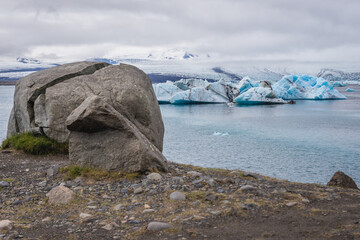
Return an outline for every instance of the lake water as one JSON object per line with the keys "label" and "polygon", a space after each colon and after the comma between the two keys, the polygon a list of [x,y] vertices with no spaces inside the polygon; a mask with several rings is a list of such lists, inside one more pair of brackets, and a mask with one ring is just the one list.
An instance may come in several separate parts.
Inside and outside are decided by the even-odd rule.
{"label": "lake water", "polygon": [[[161,110],[165,126],[164,155],[171,161],[207,167],[213,167],[244,170],[293,181],[304,182],[326,183],[335,171],[340,170],[351,176],[360,186],[360,87],[356,85],[349,86],[357,92],[345,92],[345,88],[340,88],[341,92],[349,98],[347,100],[325,101],[299,101],[294,105],[242,106],[229,107],[225,105],[195,105],[183,106],[161,105]],[[8,118],[13,102],[12,98],[14,87],[0,86],[0,140],[5,138]]]}

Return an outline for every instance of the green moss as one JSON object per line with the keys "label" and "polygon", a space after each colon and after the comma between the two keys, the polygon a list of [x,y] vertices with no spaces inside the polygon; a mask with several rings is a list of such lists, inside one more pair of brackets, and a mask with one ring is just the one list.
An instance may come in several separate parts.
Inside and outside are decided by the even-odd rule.
{"label": "green moss", "polygon": [[60,143],[45,136],[39,134],[29,133],[23,133],[21,134],[14,135],[10,137],[3,141],[1,147],[4,149],[9,148],[13,148],[17,150],[21,150],[26,153],[35,155],[56,154],[68,154],[68,143]]}
{"label": "green moss", "polygon": [[89,167],[83,167],[71,165],[60,169],[60,172],[64,173],[66,178],[69,179],[74,179],[77,177],[83,177],[93,179],[98,181],[101,180],[114,180],[121,179],[134,180],[140,177],[142,175],[141,174],[137,172],[131,173],[127,173],[116,171],[109,171],[97,169]]}

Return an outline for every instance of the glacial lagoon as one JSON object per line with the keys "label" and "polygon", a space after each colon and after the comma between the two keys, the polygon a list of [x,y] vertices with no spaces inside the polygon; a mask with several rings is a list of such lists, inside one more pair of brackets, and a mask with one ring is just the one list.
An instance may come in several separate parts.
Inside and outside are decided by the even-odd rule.
{"label": "glacial lagoon", "polygon": [[[164,155],[171,161],[206,167],[234,169],[239,169],[251,172],[255,172],[273,177],[299,182],[320,183],[325,184],[336,170],[340,170],[351,176],[360,186],[360,87],[356,85],[350,85],[356,92],[345,92],[346,88],[336,88],[346,96],[347,100],[299,101],[293,105],[234,106],[230,107],[224,104],[184,105],[185,106],[161,105],[161,111],[165,126],[164,147]],[[14,86],[0,86],[0,139],[3,140],[6,136],[7,123],[13,101]]]}

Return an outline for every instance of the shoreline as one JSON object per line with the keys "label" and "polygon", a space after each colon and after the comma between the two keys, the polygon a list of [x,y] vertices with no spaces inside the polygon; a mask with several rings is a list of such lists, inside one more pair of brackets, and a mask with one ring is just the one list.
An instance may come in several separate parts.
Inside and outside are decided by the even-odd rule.
{"label": "shoreline", "polygon": [[[55,165],[62,167],[70,163],[65,155],[45,156],[31,156],[18,152],[3,151],[0,155],[0,181],[6,178],[10,186],[1,189],[0,194],[2,200],[0,204],[1,220],[8,219],[13,222],[14,228],[3,235],[6,240],[16,237],[47,239],[52,238],[109,239],[219,239],[238,239],[240,235],[244,239],[335,239],[356,238],[360,236],[358,205],[360,198],[360,191],[316,184],[291,182],[236,170],[204,168],[170,162],[170,172],[160,173],[160,180],[150,179],[148,174],[142,175],[134,179],[108,179],[96,180],[86,177],[79,177],[66,181],[67,176],[60,172],[51,176],[46,172]],[[55,206],[50,204],[46,195],[52,187],[63,184],[76,193],[76,198],[68,204]],[[161,231],[147,231],[149,223],[154,221],[170,224],[171,228]],[[171,200],[170,195],[174,192],[179,192],[185,196],[185,200]]]}

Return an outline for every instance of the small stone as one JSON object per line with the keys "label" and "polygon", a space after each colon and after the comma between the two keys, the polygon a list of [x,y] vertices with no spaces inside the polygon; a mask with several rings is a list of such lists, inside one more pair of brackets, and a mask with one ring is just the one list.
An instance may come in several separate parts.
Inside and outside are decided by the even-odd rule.
{"label": "small stone", "polygon": [[252,191],[257,189],[253,186],[251,185],[250,185],[245,185],[241,187],[240,190],[243,191]]}
{"label": "small stone", "polygon": [[152,172],[154,173],[149,173],[151,174],[147,175],[147,179],[153,181],[161,181],[162,177],[159,173],[158,173]]}
{"label": "small stone", "polygon": [[184,183],[184,181],[182,177],[178,177],[176,176],[172,178],[172,181],[176,183],[176,184],[180,184]]}
{"label": "small stone", "polygon": [[109,231],[113,229],[113,226],[110,224],[107,224],[101,228],[107,230]]}
{"label": "small stone", "polygon": [[186,173],[192,177],[198,177],[202,176],[202,173],[195,171],[190,171]]}
{"label": "small stone", "polygon": [[0,187],[9,187],[10,185],[10,183],[6,181],[0,181]]}
{"label": "small stone", "polygon": [[310,200],[306,198],[303,198],[302,201],[304,203],[310,203]]}
{"label": "small stone", "polygon": [[119,204],[113,207],[113,209],[117,211],[121,209],[123,205],[121,204]]}
{"label": "small stone", "polygon": [[92,209],[97,209],[97,206],[95,206],[89,205],[91,206],[87,206],[87,208]]}
{"label": "small stone", "polygon": [[49,203],[52,204],[66,204],[68,203],[75,198],[75,193],[70,189],[64,186],[57,186],[59,187],[54,187],[47,195],[49,198]]}
{"label": "small stone", "polygon": [[217,197],[214,193],[208,193],[207,195],[206,193],[205,200],[213,202],[214,201],[216,201]]}
{"label": "small stone", "polygon": [[43,223],[50,222],[51,220],[51,218],[49,217],[47,217],[43,219],[42,220]]}
{"label": "small stone", "polygon": [[45,180],[40,182],[37,184],[37,185],[41,187],[45,187],[47,183],[47,181]]}
{"label": "small stone", "polygon": [[146,209],[150,209],[150,205],[146,204],[144,204],[144,208]]}
{"label": "small stone", "polygon": [[253,173],[245,172],[243,173],[244,177],[251,177],[255,179],[259,179],[261,177],[258,175]]}
{"label": "small stone", "polygon": [[111,199],[111,197],[105,194],[105,195],[102,196],[104,200],[105,199]]}
{"label": "small stone", "polygon": [[84,213],[80,213],[79,217],[83,219],[88,218],[92,216],[91,214]]}
{"label": "small stone", "polygon": [[298,204],[296,203],[298,202],[290,202],[286,204],[286,206],[291,207],[292,207]]}
{"label": "small stone", "polygon": [[167,223],[159,222],[150,222],[148,225],[147,230],[150,231],[161,231],[167,229],[172,228],[172,225]]}
{"label": "small stone", "polygon": [[142,187],[139,187],[134,190],[134,194],[139,194],[143,192],[143,191]]}
{"label": "small stone", "polygon": [[146,213],[151,213],[156,211],[153,209],[146,209],[141,212],[145,214]]}
{"label": "small stone", "polygon": [[11,225],[13,225],[11,221],[9,220],[3,220],[1,221],[0,222],[0,232],[4,231],[8,231],[12,229],[13,226]]}
{"label": "small stone", "polygon": [[186,197],[183,193],[176,191],[170,194],[170,199],[173,200],[178,200],[183,201],[187,198]]}
{"label": "small stone", "polygon": [[59,166],[51,166],[51,167],[47,169],[46,173],[48,177],[50,177],[54,176],[58,173],[59,169]]}

